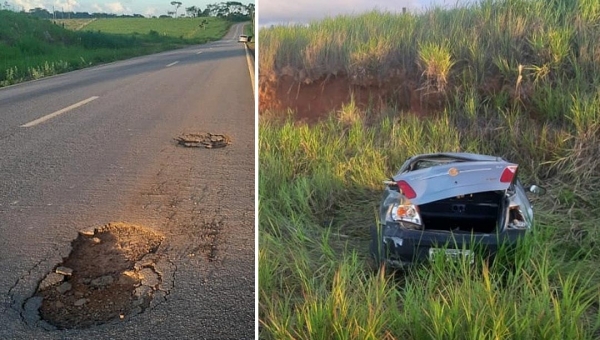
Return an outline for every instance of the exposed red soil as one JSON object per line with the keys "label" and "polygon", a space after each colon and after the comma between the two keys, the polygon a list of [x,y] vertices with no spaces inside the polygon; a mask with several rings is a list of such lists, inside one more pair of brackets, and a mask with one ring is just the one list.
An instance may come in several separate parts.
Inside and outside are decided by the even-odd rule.
{"label": "exposed red soil", "polygon": [[315,122],[334,112],[338,112],[345,105],[353,100],[359,109],[364,109],[368,107],[375,110],[380,110],[392,105],[398,110],[407,111],[420,116],[443,106],[443,96],[438,93],[428,93],[414,82],[400,79],[390,80],[383,84],[360,85],[354,84],[347,76],[332,76],[309,83],[300,82],[289,76],[282,76],[276,81],[261,79],[259,86],[259,110],[261,114],[269,110],[282,113],[289,109],[295,110],[296,121]]}

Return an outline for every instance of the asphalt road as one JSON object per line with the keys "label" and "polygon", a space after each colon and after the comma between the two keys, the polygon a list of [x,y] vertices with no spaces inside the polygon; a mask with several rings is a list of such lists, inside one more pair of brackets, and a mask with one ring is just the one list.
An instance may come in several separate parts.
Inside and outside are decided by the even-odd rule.
{"label": "asphalt road", "polygon": [[[242,25],[236,25],[224,40],[216,42],[110,64],[0,89],[0,339],[108,338],[183,339],[253,339],[255,328],[254,237],[255,121],[253,94],[244,47],[236,41]],[[22,321],[22,304],[33,292],[44,275],[69,254],[71,242],[79,230],[119,221],[145,226],[163,233],[166,238],[158,251],[172,263],[171,290],[162,303],[132,318],[80,330],[47,330]],[[229,134],[233,144],[221,149],[182,148],[172,139],[186,132],[208,132]],[[216,246],[209,258],[199,246],[207,238],[207,228],[212,228]]]}

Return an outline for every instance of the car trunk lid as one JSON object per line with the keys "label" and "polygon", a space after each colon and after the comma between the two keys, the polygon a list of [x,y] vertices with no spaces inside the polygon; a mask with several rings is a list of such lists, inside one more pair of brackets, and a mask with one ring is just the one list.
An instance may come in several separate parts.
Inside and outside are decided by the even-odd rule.
{"label": "car trunk lid", "polygon": [[[419,205],[451,197],[489,191],[503,191],[507,190],[516,177],[517,165],[512,163],[493,161],[475,161],[471,162],[465,161],[439,165],[412,171],[394,176],[394,181],[398,183],[401,190],[404,186],[404,194],[410,199],[413,204]],[[406,191],[412,190],[411,194],[407,195]]]}

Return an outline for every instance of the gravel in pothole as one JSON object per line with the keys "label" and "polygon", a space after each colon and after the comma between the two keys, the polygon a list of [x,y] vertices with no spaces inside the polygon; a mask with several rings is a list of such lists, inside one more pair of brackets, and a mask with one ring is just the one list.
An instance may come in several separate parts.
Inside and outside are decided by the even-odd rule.
{"label": "gravel in pothole", "polygon": [[116,319],[123,319],[141,313],[150,305],[154,292],[160,289],[161,277],[154,267],[157,260],[156,252],[163,239],[161,235],[147,228],[121,223],[113,223],[87,232],[80,232],[78,236],[72,243],[72,252],[41,281],[34,296],[30,300],[34,301],[42,299],[39,314],[43,320],[59,329],[74,328],[84,328],[104,323]]}
{"label": "gravel in pothole", "polygon": [[231,144],[231,137],[225,134],[220,134],[206,133],[185,133],[176,138],[175,139],[179,145],[186,147],[198,147],[211,149],[214,148],[222,148],[227,146]]}

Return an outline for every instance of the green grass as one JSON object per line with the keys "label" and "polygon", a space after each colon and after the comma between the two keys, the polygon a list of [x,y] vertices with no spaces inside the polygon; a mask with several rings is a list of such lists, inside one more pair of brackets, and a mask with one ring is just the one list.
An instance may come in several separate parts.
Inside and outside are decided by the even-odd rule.
{"label": "green grass", "polygon": [[98,19],[55,19],[57,20],[52,20],[53,23],[54,21],[57,25],[62,26],[66,29],[75,31],[80,30],[91,23]]}
{"label": "green grass", "polygon": [[[260,30],[260,77],[288,66],[317,78],[336,70],[350,74],[362,67],[377,76],[404,64],[409,78],[394,79],[396,87],[416,79],[423,88],[447,95],[443,105],[422,119],[400,109],[403,104],[390,101],[387,107],[362,110],[350,102],[328,118],[310,125],[298,124],[291,118],[280,121],[276,112],[262,112],[259,128],[259,297],[260,336],[265,339],[597,339],[600,335],[600,273],[596,267],[600,256],[600,94],[596,86],[600,73],[593,61],[594,40],[599,36],[600,5],[592,1],[510,1],[493,1],[449,11],[434,9],[419,15],[368,14],[356,17],[341,17],[314,23],[307,27],[280,27]],[[479,260],[474,266],[436,262],[393,275],[373,270],[368,257],[369,227],[376,222],[383,180],[394,174],[406,158],[417,153],[459,151],[499,155],[519,164],[522,182],[540,184],[549,190],[545,196],[532,198],[536,216],[535,230],[519,246],[514,255],[504,254],[491,266]],[[502,82],[494,91],[487,91],[484,85],[494,79]]]}
{"label": "green grass", "polygon": [[[129,35],[143,35],[147,34],[151,31],[157,32],[159,36],[164,37],[179,38],[198,43],[203,43],[211,39],[219,38],[226,34],[231,24],[226,21],[216,18],[208,18],[113,18],[99,19],[85,26],[84,30],[91,31],[99,31],[103,33]],[[199,25],[204,20],[209,21],[205,28],[201,28]]]}
{"label": "green grass", "polygon": [[244,34],[255,37],[256,36],[255,31],[255,29],[254,22],[253,22],[246,24],[244,27]]}
{"label": "green grass", "polygon": [[[409,115],[383,118],[374,126],[359,120],[345,126],[335,118],[310,126],[298,126],[292,122],[284,123],[262,122],[260,126],[259,214],[260,246],[259,272],[261,333],[267,339],[297,338],[308,339],[411,339],[434,338],[455,339],[508,338],[571,339],[592,338],[600,325],[596,308],[599,301],[600,277],[595,266],[600,256],[597,226],[600,222],[600,188],[595,181],[574,181],[566,170],[575,163],[556,163],[570,157],[577,137],[559,129],[542,133],[534,124],[519,118],[520,134],[531,135],[531,140],[506,133],[512,118],[505,118],[485,127],[460,128],[463,117],[456,111],[423,121]],[[550,189],[548,194],[534,202],[537,215],[536,233],[518,250],[515,273],[508,273],[505,267],[511,260],[500,261],[491,267],[443,266],[423,267],[407,273],[400,283],[387,276],[374,275],[367,259],[370,226],[375,223],[381,183],[410,155],[440,150],[477,152],[501,155],[521,164],[523,179],[529,183],[536,181]],[[586,239],[579,240],[573,225],[589,233]],[[560,175],[553,171],[558,166]]]}
{"label": "green grass", "polygon": [[[89,66],[182,47],[187,45],[203,43],[220,39],[228,30],[232,23],[214,18],[209,18],[209,23],[204,30],[198,26],[200,19],[196,18],[166,19],[139,19],[135,18],[101,19],[90,22],[80,30],[74,31],[62,28],[62,22],[70,22],[63,19],[60,25],[48,20],[44,20],[29,16],[23,13],[16,13],[0,9],[0,86],[5,86],[28,80],[40,78]],[[74,24],[81,25],[81,20],[73,20]]]}
{"label": "green grass", "polygon": [[247,42],[247,46],[251,52],[254,57],[255,53],[256,45],[256,40],[255,27],[253,21],[252,23],[246,24],[244,27],[244,34],[249,35],[247,36],[252,36],[252,41],[248,43]]}

